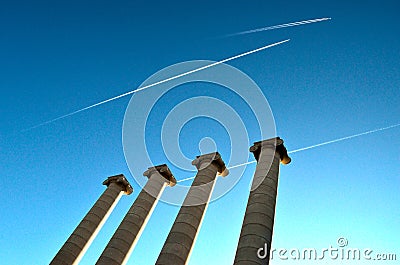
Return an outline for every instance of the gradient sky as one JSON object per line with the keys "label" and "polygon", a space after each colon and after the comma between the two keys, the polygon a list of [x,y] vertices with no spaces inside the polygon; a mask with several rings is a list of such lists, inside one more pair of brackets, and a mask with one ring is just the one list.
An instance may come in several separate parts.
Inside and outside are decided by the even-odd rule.
{"label": "gradient sky", "polygon": [[[82,260],[81,264],[94,264],[129,207],[140,191],[127,167],[122,146],[122,125],[129,96],[32,130],[23,130],[46,121],[134,89],[155,72],[175,63],[196,59],[219,60],[281,40],[291,38],[288,43],[228,63],[251,77],[263,91],[274,114],[278,136],[283,137],[288,151],[345,136],[400,123],[400,4],[396,1],[216,1],[187,2],[113,1],[2,1],[0,8],[0,127],[0,169],[1,175],[0,264],[46,264],[51,260],[76,226],[104,190],[101,182],[109,176],[124,173],[136,190],[131,196],[124,196]],[[338,237],[346,237],[351,248],[369,248],[382,253],[396,253],[400,260],[398,239],[400,235],[400,127],[293,154],[291,164],[281,168],[273,242],[273,248],[323,248],[336,245]],[[232,264],[254,169],[254,164],[248,166],[241,180],[228,194],[210,204],[189,264]],[[182,100],[201,95],[215,97],[226,101],[243,117],[252,142],[257,141],[257,129],[247,107],[220,87],[197,83],[192,86],[183,85],[165,96],[152,114],[154,124],[146,136],[152,144],[156,163],[167,162],[155,143],[160,143],[161,117]],[[159,202],[128,264],[154,264],[175,218],[179,208]],[[201,118],[190,121],[182,130],[180,142],[184,153],[192,158],[199,154],[198,141],[207,136],[213,137],[225,162],[230,158],[229,133],[214,121]],[[216,38],[228,34],[267,26],[330,16],[331,21],[226,38]],[[272,260],[271,264],[317,264],[312,262]],[[182,179],[192,174],[170,167],[176,177]],[[324,264],[346,264],[346,262],[325,260]],[[147,165],[138,165],[140,172],[146,171]],[[372,264],[397,264],[392,261]]]}

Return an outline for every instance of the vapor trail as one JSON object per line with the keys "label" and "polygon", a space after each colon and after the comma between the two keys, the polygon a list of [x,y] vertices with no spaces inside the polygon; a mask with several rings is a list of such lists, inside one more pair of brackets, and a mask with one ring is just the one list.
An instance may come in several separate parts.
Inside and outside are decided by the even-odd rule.
{"label": "vapor trail", "polygon": [[241,32],[225,35],[222,37],[229,37],[241,35],[254,33],[258,32],[271,30],[289,27],[298,26],[313,23],[320,22],[332,19],[330,18],[320,18],[318,19],[306,20],[302,21],[289,23],[276,25],[275,26],[271,26],[255,29]]}
{"label": "vapor trail", "polygon": [[180,180],[175,181],[178,183],[193,179],[196,177],[194,175],[193,177],[190,177]]}
{"label": "vapor trail", "polygon": [[[360,133],[353,135],[340,138],[317,144],[311,146],[305,147],[290,151],[287,153],[290,154],[295,153],[307,150],[326,145],[339,142],[350,139],[358,137],[369,134],[375,133],[381,131],[386,130],[400,126],[400,124],[396,124],[394,125],[372,130],[366,132]],[[243,166],[254,163],[256,163],[256,160],[252,161],[240,164],[229,167],[228,169],[231,169]]]}
{"label": "vapor trail", "polygon": [[288,154],[295,153],[306,150],[311,149],[322,146],[330,144],[339,142],[350,139],[358,137],[365,135],[370,134],[381,131],[386,130],[400,126],[400,124],[395,124],[397,125],[394,125],[377,129],[372,130],[365,132],[349,136],[344,137],[329,141],[302,148],[294,150],[288,152]]}
{"label": "vapor trail", "polygon": [[244,163],[240,164],[229,167],[228,169],[231,169],[243,166],[254,163],[256,163],[256,160],[252,161],[251,161]]}
{"label": "vapor trail", "polygon": [[254,53],[291,41],[287,39],[282,41],[267,45],[260,48],[256,49],[234,56],[227,58],[222,60],[193,70],[159,81],[139,88],[111,98],[94,104],[86,107],[67,114],[61,116],[34,126],[27,129],[22,130],[23,132],[40,127],[47,124],[52,123],[56,121],[76,114],[95,107],[109,102],[126,96],[135,93],[155,86],[161,84],[174,80],[178,78],[182,77],[204,70],[226,62],[234,60]]}
{"label": "vapor trail", "polygon": [[[385,130],[391,129],[400,126],[400,124],[396,124],[394,125],[393,125],[377,129],[376,129],[361,133],[336,139],[306,147],[305,147],[290,151],[287,153],[290,154],[295,153],[307,150],[326,145],[339,142],[350,139],[378,132]],[[251,161],[236,165],[228,167],[228,169],[231,169],[236,168],[250,164],[256,163],[258,161],[255,160]],[[195,177],[191,177],[177,181],[177,183],[189,180],[194,178]]]}
{"label": "vapor trail", "polygon": [[[239,167],[250,164],[257,162],[255,161],[256,160],[252,161],[236,165],[229,167],[226,169],[231,169]],[[178,180],[177,179],[177,183],[183,182],[189,180],[196,178],[194,177],[189,177],[184,179]]]}

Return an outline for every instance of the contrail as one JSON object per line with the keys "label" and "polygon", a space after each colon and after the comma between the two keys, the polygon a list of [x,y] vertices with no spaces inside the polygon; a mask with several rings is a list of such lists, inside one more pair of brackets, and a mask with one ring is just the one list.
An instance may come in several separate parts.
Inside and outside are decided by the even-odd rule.
{"label": "contrail", "polygon": [[283,28],[297,26],[313,23],[320,22],[332,19],[330,18],[318,18],[320,19],[315,19],[307,20],[296,22],[289,23],[276,25],[274,26],[270,26],[256,29],[245,31],[240,32],[226,35],[222,36],[224,37],[229,37],[241,35],[248,34],[265,31]]}
{"label": "contrail", "polygon": [[256,163],[256,160],[252,161],[251,161],[244,163],[240,164],[229,167],[228,169],[231,169],[243,166],[254,163]]}
{"label": "contrail", "polygon": [[370,134],[381,131],[386,130],[400,126],[400,124],[395,124],[397,125],[392,125],[390,126],[372,130],[365,132],[349,136],[344,137],[329,141],[302,148],[290,151],[288,154],[295,153],[306,150],[311,149],[322,146],[330,144],[339,142],[350,139],[358,137],[365,135]]}
{"label": "contrail", "polygon": [[180,180],[175,181],[178,183],[193,179],[195,178],[195,176],[194,177],[190,177]]}
{"label": "contrail", "polygon": [[[229,167],[227,168],[230,169],[231,169],[243,166],[257,162],[255,161],[256,160],[252,161],[236,165]],[[189,180],[196,178],[194,177],[189,177],[181,180],[177,180],[177,183],[183,182]]]}
{"label": "contrail", "polygon": [[284,43],[290,41],[290,38],[285,40],[281,41],[261,47],[261,48],[256,49],[234,56],[225,59],[187,72],[153,83],[125,93],[111,98],[94,104],[86,107],[67,114],[61,116],[34,126],[27,129],[22,130],[22,132],[31,130],[56,121],[76,114],[95,107],[109,102],[126,96],[135,93],[155,86],[167,82],[204,70],[224,63],[230,61],[252,54]]}
{"label": "contrail", "polygon": [[[374,133],[394,128],[400,126],[400,124],[397,124],[393,125],[377,129],[376,129],[361,133],[336,139],[306,147],[305,147],[290,151],[287,153],[290,154],[295,153],[307,150],[326,145],[339,142],[350,139],[358,137],[365,135]],[[255,163],[258,161],[254,160],[252,161],[251,161],[236,165],[228,167],[228,169],[238,168],[239,167]],[[195,177],[190,177],[177,181],[177,183],[189,180],[194,178]]]}
{"label": "contrail", "polygon": [[[325,142],[306,147],[305,147],[290,151],[288,151],[288,154],[291,154],[307,150],[326,145],[339,142],[350,139],[358,137],[365,135],[374,133],[394,128],[400,126],[400,124],[396,124],[394,125],[372,130],[366,132],[360,133],[354,135],[343,137]],[[228,169],[231,169],[243,166],[254,163],[256,163],[256,160],[252,161],[240,164],[229,167]]]}

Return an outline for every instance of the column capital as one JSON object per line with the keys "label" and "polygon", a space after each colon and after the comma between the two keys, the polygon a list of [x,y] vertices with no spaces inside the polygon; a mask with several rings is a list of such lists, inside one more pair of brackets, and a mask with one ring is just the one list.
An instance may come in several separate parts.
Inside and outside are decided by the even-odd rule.
{"label": "column capital", "polygon": [[172,187],[173,186],[176,184],[176,180],[169,168],[166,164],[162,164],[162,165],[155,166],[153,167],[149,167],[143,174],[143,176],[145,176],[149,178],[155,173],[157,172],[158,173],[163,177],[168,185]]}
{"label": "column capital", "polygon": [[132,187],[126,178],[123,174],[118,174],[120,175],[111,176],[106,179],[103,183],[103,185],[105,185],[108,187],[111,183],[115,183],[121,186],[126,195],[130,195],[133,191],[133,189]]}
{"label": "column capital", "polygon": [[286,147],[284,146],[284,142],[280,137],[276,137],[274,138],[273,138],[257,142],[255,142],[253,146],[250,147],[250,152],[252,152],[256,160],[258,161],[261,151],[262,148],[275,148],[276,152],[280,155],[280,159],[282,164],[288,164],[291,162],[291,158],[288,155]]}
{"label": "column capital", "polygon": [[203,154],[205,155],[196,156],[196,159],[192,161],[192,165],[196,166],[198,170],[203,169],[209,165],[212,164],[216,165],[218,169],[218,173],[219,175],[224,177],[228,175],[229,174],[229,170],[227,169],[225,164],[221,157],[221,155],[217,152],[212,152],[214,153]]}

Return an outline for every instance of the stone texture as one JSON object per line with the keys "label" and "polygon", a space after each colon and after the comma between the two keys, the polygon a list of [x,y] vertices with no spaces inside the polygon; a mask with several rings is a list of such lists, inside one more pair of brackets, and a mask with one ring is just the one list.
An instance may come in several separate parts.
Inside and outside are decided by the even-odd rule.
{"label": "stone texture", "polygon": [[88,247],[89,243],[96,234],[97,229],[99,229],[101,223],[105,218],[109,212],[118,201],[122,192],[126,194],[131,194],[133,190],[131,186],[124,176],[122,175],[113,176],[104,181],[103,184],[108,186],[107,188],[93,206],[70,236],[50,263],[52,265],[66,265],[79,263],[84,253],[84,249]]}
{"label": "stone texture", "polygon": [[115,265],[124,264],[129,258],[131,252],[136,242],[139,238],[138,236],[146,223],[162,192],[166,185],[173,186],[177,182],[167,166],[165,164],[150,168],[143,174],[149,178],[148,181],[128,211],[121,223],[112,237],[96,263],[98,265]]}
{"label": "stone texture", "polygon": [[265,259],[262,259],[257,256],[258,249],[263,248],[266,243],[269,251],[271,246],[275,212],[275,208],[278,184],[279,168],[279,163],[288,164],[292,160],[288,157],[286,149],[283,144],[283,140],[278,137],[256,143],[249,149],[253,153],[258,163],[257,164],[247,205],[239,240],[234,262],[235,265],[260,264],[269,264],[269,252]]}
{"label": "stone texture", "polygon": [[186,264],[189,258],[191,250],[195,242],[195,239],[202,221],[203,215],[210,198],[217,174],[225,176],[229,173],[228,172],[218,152],[199,156],[191,163],[197,167],[198,172],[178,214],[156,262],[156,265],[182,265]]}

